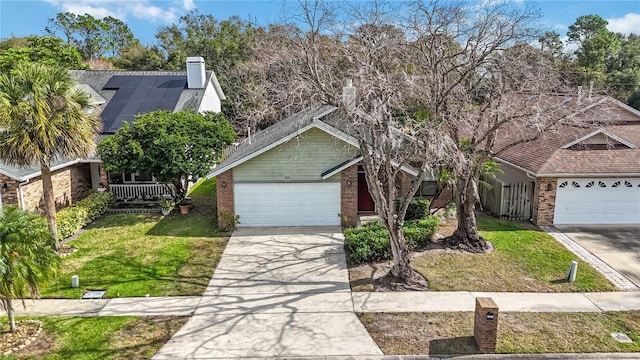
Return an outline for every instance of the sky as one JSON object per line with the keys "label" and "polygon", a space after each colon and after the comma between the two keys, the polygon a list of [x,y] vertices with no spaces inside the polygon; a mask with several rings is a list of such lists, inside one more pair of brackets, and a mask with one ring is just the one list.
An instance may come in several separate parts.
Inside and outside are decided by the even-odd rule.
{"label": "sky", "polygon": [[[96,17],[112,16],[123,20],[130,28],[136,38],[140,39],[143,44],[156,44],[155,33],[159,27],[172,24],[181,16],[196,8],[202,13],[211,14],[218,19],[224,19],[236,15],[246,20],[251,20],[261,25],[277,22],[282,18],[287,6],[291,6],[294,1],[272,0],[237,0],[233,1],[211,0],[0,0],[0,38],[7,38],[13,36],[42,35],[48,20],[60,12],[72,12],[80,15],[88,13]],[[569,25],[573,24],[580,15],[596,14],[609,21],[608,29],[615,32],[640,34],[640,0],[585,1],[563,0],[531,1],[542,11],[542,26],[550,30],[555,30],[561,35],[565,35]],[[517,7],[525,0],[511,0]]]}

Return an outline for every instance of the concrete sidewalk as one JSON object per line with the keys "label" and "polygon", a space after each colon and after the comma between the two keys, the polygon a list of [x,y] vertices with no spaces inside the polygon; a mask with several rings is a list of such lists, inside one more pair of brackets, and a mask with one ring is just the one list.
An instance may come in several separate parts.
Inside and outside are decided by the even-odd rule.
{"label": "concrete sidewalk", "polygon": [[87,300],[54,299],[26,300],[26,310],[17,300],[14,304],[17,316],[153,316],[164,315],[185,316],[198,315],[280,313],[284,314],[318,312],[445,312],[474,311],[475,297],[492,297],[503,312],[592,312],[640,310],[640,292],[550,293],[466,292],[436,292],[426,291],[424,292],[366,292],[306,293],[279,294],[275,293],[223,295],[204,297],[148,297]]}
{"label": "concrete sidewalk", "polygon": [[610,292],[588,293],[525,293],[471,292],[462,291],[458,292],[358,292],[352,293],[355,312],[443,312],[474,311],[476,297],[492,297],[502,312],[592,312],[640,310],[640,292]]}
{"label": "concrete sidewalk", "polygon": [[[184,316],[190,316],[194,314],[201,297],[142,297],[89,300],[57,299],[25,300],[26,309],[19,301],[14,301],[15,314],[19,316],[130,316],[159,316],[163,315]],[[4,316],[5,312],[0,311]]]}

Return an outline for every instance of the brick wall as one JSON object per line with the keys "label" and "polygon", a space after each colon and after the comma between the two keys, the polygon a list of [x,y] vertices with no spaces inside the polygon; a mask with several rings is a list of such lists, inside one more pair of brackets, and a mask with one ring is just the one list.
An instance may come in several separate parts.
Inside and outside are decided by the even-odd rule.
{"label": "brick wall", "polygon": [[[219,215],[223,212],[227,212],[235,215],[234,204],[233,185],[233,170],[229,170],[219,175],[216,178],[217,213],[218,215],[218,226],[222,228],[226,225],[223,223],[223,217]],[[242,222],[242,219],[239,220]]]}
{"label": "brick wall", "polygon": [[[52,180],[57,210],[65,207],[82,198],[91,187],[91,176],[89,164],[79,164],[60,169],[52,173]],[[41,176],[38,176],[22,187],[23,196],[25,208],[29,210],[44,210],[44,205]],[[18,205],[19,201],[17,192],[18,182],[14,180],[14,186],[9,185],[9,190],[3,196],[3,204],[8,205]]]}
{"label": "brick wall", "polygon": [[0,174],[0,187],[7,183],[7,188],[1,193],[2,201],[2,206],[19,206],[18,190],[18,186],[19,182],[16,180],[4,175]]}
{"label": "brick wall", "polygon": [[341,172],[341,220],[342,226],[353,227],[357,225],[358,218],[357,214],[358,202],[357,195],[358,197],[358,186],[357,165],[354,165]]}
{"label": "brick wall", "polygon": [[445,187],[438,197],[434,199],[431,199],[432,203],[432,208],[436,208],[438,209],[445,208],[448,203],[456,201],[455,200],[453,195],[452,187],[449,185],[445,185]]}
{"label": "brick wall", "polygon": [[100,179],[99,183],[100,183],[104,184],[107,189],[109,185],[109,181],[108,174],[104,168],[103,164],[101,162],[99,166]]}
{"label": "brick wall", "polygon": [[413,179],[413,177],[409,174],[403,171],[398,176],[397,181],[399,194],[398,195],[402,198],[406,197],[410,190],[412,185]]}
{"label": "brick wall", "polygon": [[556,195],[557,178],[539,178],[536,183],[534,195],[533,221],[536,225],[553,225]]}

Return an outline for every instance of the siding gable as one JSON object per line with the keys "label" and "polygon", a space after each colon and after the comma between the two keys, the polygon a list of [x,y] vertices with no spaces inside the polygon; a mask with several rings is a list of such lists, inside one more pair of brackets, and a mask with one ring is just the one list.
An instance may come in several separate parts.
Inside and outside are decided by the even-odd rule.
{"label": "siding gable", "polygon": [[[347,160],[351,159],[357,152],[357,148],[340,140],[317,128],[312,128],[302,134],[266,152],[235,167],[233,171],[235,182],[266,181],[322,181],[321,176],[322,172]],[[339,181],[340,177],[339,173],[328,180],[332,181]]]}

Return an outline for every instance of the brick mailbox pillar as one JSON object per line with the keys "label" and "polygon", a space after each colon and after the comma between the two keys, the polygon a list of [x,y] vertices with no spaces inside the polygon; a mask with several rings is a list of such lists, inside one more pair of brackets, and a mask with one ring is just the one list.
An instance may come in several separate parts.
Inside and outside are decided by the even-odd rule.
{"label": "brick mailbox pillar", "polygon": [[498,307],[491,297],[477,297],[475,306],[474,329],[474,339],[481,353],[495,353],[497,337],[498,311]]}

